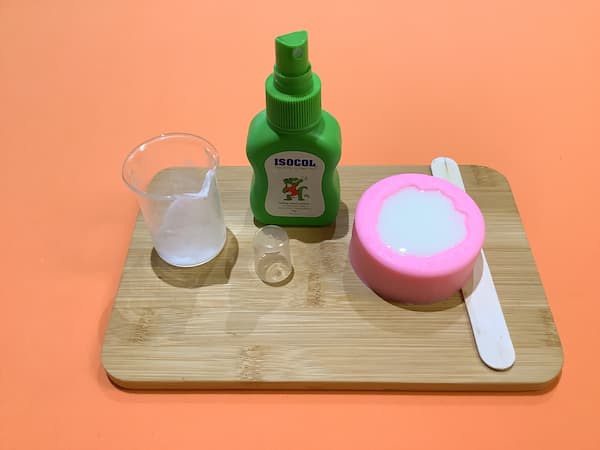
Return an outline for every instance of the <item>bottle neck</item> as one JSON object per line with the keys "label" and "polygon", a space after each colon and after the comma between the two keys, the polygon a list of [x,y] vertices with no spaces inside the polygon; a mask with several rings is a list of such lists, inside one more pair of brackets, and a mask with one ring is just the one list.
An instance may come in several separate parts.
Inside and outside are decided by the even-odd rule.
{"label": "bottle neck", "polygon": [[323,121],[321,116],[318,121],[315,122],[311,125],[305,128],[299,129],[287,129],[278,127],[277,124],[272,123],[269,119],[268,113],[267,115],[267,122],[270,127],[279,134],[292,135],[296,135],[309,133],[317,129],[322,125]]}
{"label": "bottle neck", "polygon": [[291,134],[304,133],[314,128],[318,125],[322,118],[321,101],[321,83],[319,78],[316,74],[312,73],[312,87],[308,92],[301,94],[291,94],[282,92],[277,88],[274,75],[272,74],[266,79],[266,113],[268,122],[271,127],[278,132]]}

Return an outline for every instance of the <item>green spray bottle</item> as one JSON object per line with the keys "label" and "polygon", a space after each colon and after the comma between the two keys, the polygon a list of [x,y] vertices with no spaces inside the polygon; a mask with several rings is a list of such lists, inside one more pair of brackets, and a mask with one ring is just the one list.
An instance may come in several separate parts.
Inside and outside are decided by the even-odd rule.
{"label": "green spray bottle", "polygon": [[308,57],[308,36],[304,30],[277,37],[275,41],[276,62],[273,73],[266,79],[266,109],[256,115],[250,125],[247,139],[246,154],[254,171],[250,191],[250,203],[255,219],[265,224],[308,226],[321,226],[333,223],[338,213],[340,201],[340,186],[338,173],[336,168],[341,156],[341,136],[339,124],[333,116],[321,109],[321,82],[318,76],[312,72]]}

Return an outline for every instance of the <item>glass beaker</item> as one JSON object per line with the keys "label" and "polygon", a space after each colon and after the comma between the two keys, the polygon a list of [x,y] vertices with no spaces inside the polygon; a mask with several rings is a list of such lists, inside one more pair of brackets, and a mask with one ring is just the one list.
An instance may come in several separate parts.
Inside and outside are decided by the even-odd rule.
{"label": "glass beaker", "polygon": [[146,224],[150,231],[156,252],[163,260],[172,265],[182,267],[188,267],[200,265],[214,259],[223,248],[226,240],[226,229],[217,185],[216,174],[218,166],[218,153],[214,146],[203,138],[191,134],[179,133],[169,133],[158,136],[148,140],[132,150],[123,163],[122,176],[128,187],[136,194]]}

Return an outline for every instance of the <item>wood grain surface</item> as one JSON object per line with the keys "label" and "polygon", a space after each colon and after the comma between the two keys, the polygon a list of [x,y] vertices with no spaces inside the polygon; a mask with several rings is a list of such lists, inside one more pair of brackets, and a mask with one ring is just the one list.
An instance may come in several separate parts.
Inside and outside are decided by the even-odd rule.
{"label": "wood grain surface", "polygon": [[506,372],[493,371],[480,362],[460,293],[431,307],[394,304],[377,296],[359,281],[348,262],[347,252],[355,206],[362,192],[374,182],[389,175],[409,172],[430,173],[427,166],[341,167],[342,203],[336,224],[325,228],[288,228],[294,271],[289,283],[272,287],[260,281],[254,271],[252,239],[258,227],[249,208],[248,194],[251,172],[247,167],[221,167],[218,177],[228,231],[227,243],[221,254],[212,262],[196,268],[175,268],[160,260],[140,216],[137,221],[103,344],[102,359],[106,371],[116,385],[132,389],[362,389],[510,391],[544,389],[557,380],[562,366],[562,348],[509,185],[500,173],[481,166],[461,166],[466,189],[479,205],[486,219],[487,233],[484,247],[516,351],[516,364]]}

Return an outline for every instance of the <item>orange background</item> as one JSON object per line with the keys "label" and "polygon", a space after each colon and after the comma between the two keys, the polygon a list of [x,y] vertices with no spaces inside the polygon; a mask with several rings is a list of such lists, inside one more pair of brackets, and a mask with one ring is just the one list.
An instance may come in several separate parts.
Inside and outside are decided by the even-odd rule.
{"label": "orange background", "polygon": [[[0,343],[0,449],[157,449],[242,448],[246,449],[549,448],[600,449],[598,359],[600,303],[597,294],[599,238],[598,169],[600,162],[600,2],[595,1],[528,0],[308,1],[65,1],[0,0],[0,181],[4,207],[0,229],[3,240]],[[552,391],[535,395],[359,393],[218,393],[143,394],[124,392],[109,384],[100,362],[100,348],[136,214],[135,199],[120,180],[120,165],[129,148],[163,131],[187,131],[208,137],[220,149],[223,165],[246,164],[244,149],[248,121],[264,104],[263,82],[273,66],[273,36],[303,28],[309,30],[313,68],[323,78],[323,105],[339,119],[343,132],[343,164],[425,164],[443,153],[461,162],[492,166],[505,174],[511,183],[566,353],[562,379]]]}

